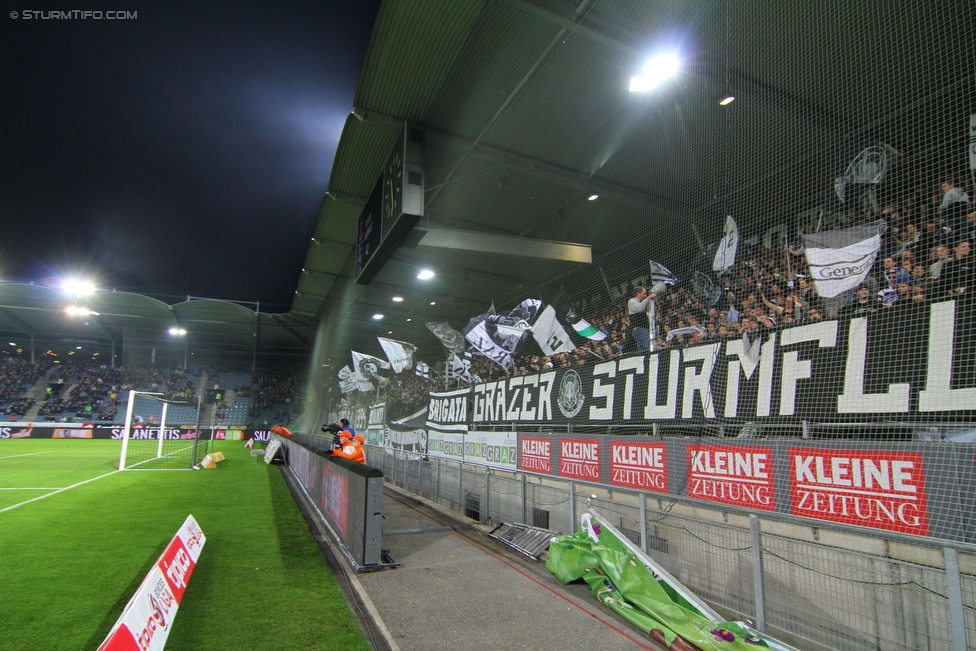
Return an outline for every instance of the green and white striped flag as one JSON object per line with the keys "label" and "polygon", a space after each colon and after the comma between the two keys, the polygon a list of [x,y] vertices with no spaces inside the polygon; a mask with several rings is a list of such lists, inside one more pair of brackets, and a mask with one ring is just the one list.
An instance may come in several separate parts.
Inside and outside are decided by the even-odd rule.
{"label": "green and white striped flag", "polygon": [[583,318],[578,322],[573,324],[573,327],[578,334],[589,339],[596,341],[600,341],[606,339],[606,335],[601,331],[598,330]]}

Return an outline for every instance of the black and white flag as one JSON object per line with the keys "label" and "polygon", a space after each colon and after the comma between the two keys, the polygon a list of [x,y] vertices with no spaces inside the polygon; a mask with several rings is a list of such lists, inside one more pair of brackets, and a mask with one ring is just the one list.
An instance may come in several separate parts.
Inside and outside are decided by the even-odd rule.
{"label": "black and white flag", "polygon": [[409,343],[381,337],[377,338],[387,357],[395,373],[399,373],[406,369],[413,368],[414,362],[414,354],[417,348]]}
{"label": "black and white flag", "polygon": [[462,354],[468,347],[463,334],[455,330],[447,322],[425,322],[427,327],[449,351],[458,354]]}
{"label": "black and white flag", "polygon": [[360,391],[365,392],[371,391],[377,386],[390,383],[387,378],[381,378],[379,374],[379,369],[389,369],[390,365],[386,362],[376,357],[359,353],[355,351],[351,351],[353,366],[353,372],[357,387]]}
{"label": "black and white flag", "polygon": [[[484,313],[471,319],[463,331],[465,339],[479,352],[504,368],[508,369],[523,332],[519,326],[520,322],[532,323],[542,303],[540,299],[526,299],[506,315]],[[505,328],[514,329],[520,334],[506,334],[498,329],[499,324]]]}
{"label": "black and white flag", "polygon": [[652,280],[651,284],[653,293],[659,293],[663,292],[663,285],[677,285],[677,279],[671,271],[663,265],[650,259],[649,263],[651,271],[651,276]]}
{"label": "black and white flag", "polygon": [[571,352],[576,348],[566,331],[557,320],[555,309],[550,305],[545,308],[536,321],[532,330],[533,336],[545,354],[550,356],[558,353]]}
{"label": "black and white flag", "polygon": [[338,373],[340,393],[345,394],[351,393],[357,389],[357,383],[352,370],[346,364]]}

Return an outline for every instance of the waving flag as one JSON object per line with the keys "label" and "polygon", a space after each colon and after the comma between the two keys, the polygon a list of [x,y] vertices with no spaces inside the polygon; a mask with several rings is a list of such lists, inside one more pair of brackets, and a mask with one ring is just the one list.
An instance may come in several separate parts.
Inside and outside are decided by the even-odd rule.
{"label": "waving flag", "polygon": [[457,354],[461,354],[466,350],[467,346],[464,335],[453,329],[447,322],[426,322],[426,326],[450,352]]}
{"label": "waving flag", "polygon": [[555,309],[550,304],[542,312],[533,326],[532,334],[546,355],[553,355],[558,353],[571,352],[576,348],[571,341],[568,334],[556,319]]}
{"label": "waving flag", "polygon": [[652,285],[656,285],[660,283],[673,285],[677,285],[677,280],[670,270],[663,265],[652,260],[649,262],[651,271]]}
{"label": "waving flag", "polygon": [[733,266],[735,261],[739,239],[739,232],[735,221],[731,216],[727,216],[724,229],[724,236],[718,245],[712,266],[713,271],[721,273]]}
{"label": "waving flag", "polygon": [[340,393],[347,394],[357,389],[357,383],[353,371],[346,364],[338,373]]}
{"label": "waving flag", "polygon": [[374,382],[382,384],[386,378],[380,378],[378,371],[381,369],[390,369],[390,364],[376,357],[359,353],[355,351],[351,351],[353,362],[354,376],[359,390],[363,392],[370,391],[375,388]]}
{"label": "waving flag", "polygon": [[387,357],[395,373],[399,373],[408,368],[413,368],[414,362],[413,357],[416,347],[409,343],[381,337],[377,338]]}
{"label": "waving flag", "polygon": [[594,341],[601,341],[607,338],[605,333],[599,330],[583,319],[573,324],[574,330],[580,335]]}
{"label": "waving flag", "polygon": [[833,297],[858,286],[867,276],[875,261],[881,246],[881,234],[887,229],[884,220],[879,220],[870,224],[843,229],[803,235],[806,259],[818,294],[823,297]]}
{"label": "waving flag", "polygon": [[[543,302],[538,299],[526,299],[506,315],[484,313],[471,319],[463,331],[465,339],[479,352],[506,369],[511,365],[513,356],[522,334],[520,322],[531,323]],[[514,330],[519,333],[506,335],[504,330],[499,332],[498,325]]]}

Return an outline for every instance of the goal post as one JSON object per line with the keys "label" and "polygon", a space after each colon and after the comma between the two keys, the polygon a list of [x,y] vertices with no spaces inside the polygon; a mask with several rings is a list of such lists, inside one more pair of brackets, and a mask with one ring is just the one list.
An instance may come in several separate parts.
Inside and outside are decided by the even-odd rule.
{"label": "goal post", "polygon": [[212,441],[214,429],[214,414],[206,416],[201,397],[195,405],[168,402],[161,393],[130,390],[126,407],[119,464],[119,470],[144,469],[190,469],[205,456]]}

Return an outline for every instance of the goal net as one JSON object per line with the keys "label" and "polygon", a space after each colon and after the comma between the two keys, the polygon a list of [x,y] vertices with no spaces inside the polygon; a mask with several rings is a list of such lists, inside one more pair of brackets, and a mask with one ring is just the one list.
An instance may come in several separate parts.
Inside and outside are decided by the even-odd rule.
{"label": "goal net", "polygon": [[196,404],[176,403],[165,400],[162,394],[130,390],[127,403],[119,465],[119,470],[134,469],[190,469],[207,454],[212,443],[215,417],[211,408],[209,415],[199,399]]}

